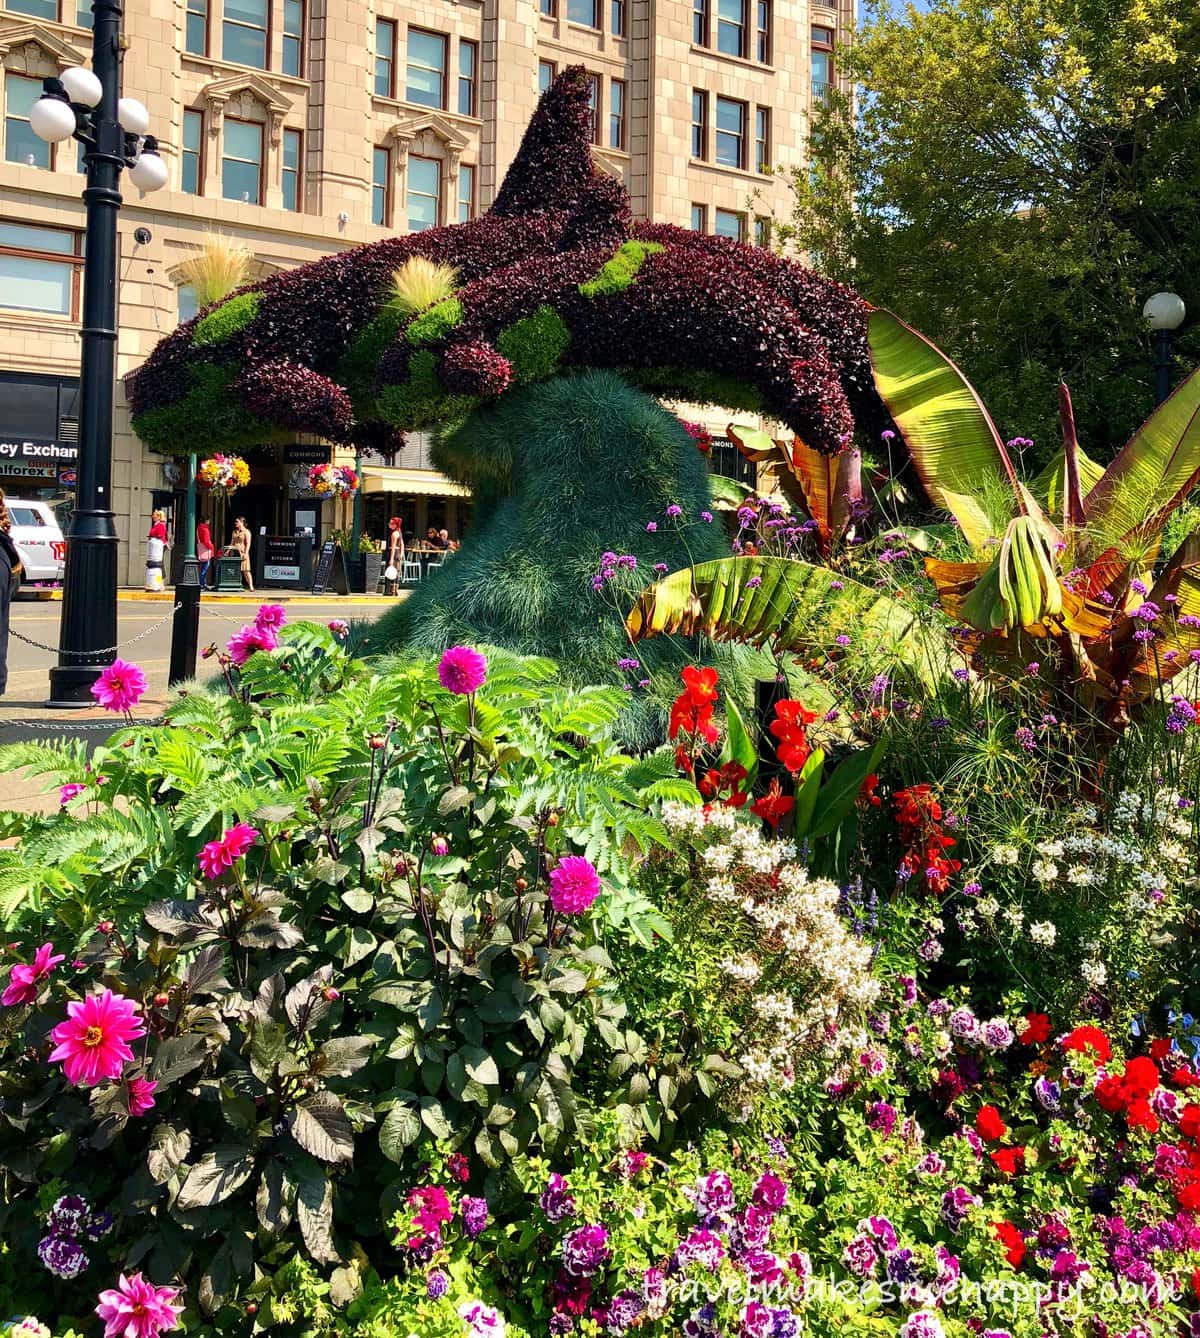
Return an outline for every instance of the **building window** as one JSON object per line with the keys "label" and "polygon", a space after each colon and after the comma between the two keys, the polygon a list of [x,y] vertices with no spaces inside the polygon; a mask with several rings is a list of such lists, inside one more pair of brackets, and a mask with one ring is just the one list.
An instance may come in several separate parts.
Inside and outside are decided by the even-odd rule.
{"label": "building window", "polygon": [[708,0],[693,0],[693,44],[700,46],[709,46],[709,15]]}
{"label": "building window", "polygon": [[301,205],[302,141],[302,132],[294,129],[284,129],[282,137],[282,168],[281,181],[284,208],[291,211],[300,211]]}
{"label": "building window", "polygon": [[690,226],[692,231],[702,233],[707,232],[707,205],[694,203],[691,206],[691,219]]}
{"label": "building window", "polygon": [[592,28],[600,28],[599,14],[600,0],[567,0],[567,17],[569,22]]}
{"label": "building window", "polygon": [[203,177],[202,172],[203,137],[204,118],[202,112],[191,109],[185,109],[183,113],[180,189],[186,193],[201,195]]}
{"label": "building window", "polygon": [[755,169],[760,172],[766,172],[769,166],[770,148],[770,109],[758,107],[755,113]]}
{"label": "building window", "polygon": [[438,226],[441,179],[441,165],[440,160],[409,156],[407,174],[407,192],[408,228],[410,232],[424,231]]}
{"label": "building window", "polygon": [[812,26],[811,31],[811,90],[813,99],[823,99],[828,95],[834,79],[833,59],[834,29],[822,26]]}
{"label": "building window", "polygon": [[625,0],[611,0],[610,11],[611,31],[614,36],[625,36]]}
{"label": "building window", "polygon": [[756,0],[756,57],[759,62],[766,64],[770,63],[770,34],[771,0]]}
{"label": "building window", "polygon": [[610,83],[609,147],[623,150],[627,148],[625,81],[613,79]]}
{"label": "building window", "polygon": [[75,24],[79,27],[89,29],[93,28],[94,17],[92,8],[91,0],[81,0],[77,6]]}
{"label": "building window", "polygon": [[285,75],[301,77],[303,68],[304,0],[283,0],[283,26],[282,71]]}
{"label": "building window", "polygon": [[590,142],[597,145],[601,144],[600,131],[600,102],[601,80],[599,75],[589,74],[588,79],[589,94],[588,101],[590,116]]}
{"label": "building window", "polygon": [[754,227],[754,244],[761,248],[769,248],[771,244],[771,219],[766,216],[756,216]]}
{"label": "building window", "polygon": [[375,147],[373,151],[372,178],[372,222],[377,225],[387,226],[390,220],[391,170],[391,154],[389,148]]}
{"label": "building window", "polygon": [[262,203],[263,128],[262,123],[239,120],[225,116],[224,123],[222,169],[222,192],[223,198],[257,205]]}
{"label": "building window", "polygon": [[724,54],[742,57],[746,55],[746,20],[745,10],[746,0],[717,0],[717,49]]}
{"label": "building window", "polygon": [[464,223],[470,221],[475,215],[475,167],[471,165],[460,165],[458,179],[458,223]]}
{"label": "building window", "polygon": [[78,288],[82,262],[80,233],[0,221],[0,307],[29,312],[75,317],[78,309]]}
{"label": "building window", "polygon": [[707,156],[708,130],[708,93],[701,90],[693,90],[692,99],[692,120],[691,153],[692,158],[703,161]]}
{"label": "building window", "polygon": [[477,58],[477,44],[473,41],[461,40],[459,44],[458,111],[462,116],[476,116]]}
{"label": "building window", "polygon": [[394,98],[395,92],[394,74],[396,42],[396,23],[390,20],[380,19],[376,21],[375,38],[375,77],[374,89],[376,96]]}
{"label": "building window", "polygon": [[59,18],[58,9],[58,0],[5,0],[4,8],[10,12],[28,15],[57,22]]}
{"label": "building window", "polygon": [[409,27],[407,39],[407,73],[406,98],[407,102],[444,110],[446,103],[446,55],[447,41],[446,36]]}
{"label": "building window", "polygon": [[4,81],[5,95],[5,157],[7,161],[48,169],[52,166],[52,146],[34,133],[30,123],[31,108],[43,92],[41,79],[33,79],[8,73]]}
{"label": "building window", "polygon": [[268,37],[268,0],[225,0],[222,30],[222,58],[227,61],[262,69],[267,69]]}
{"label": "building window", "polygon": [[556,17],[557,13],[557,5],[556,0],[540,0],[539,7],[540,14],[547,17]]}
{"label": "building window", "polygon": [[746,163],[745,154],[746,104],[717,96],[716,101],[715,121],[716,125],[716,163],[727,167],[744,168]]}
{"label": "building window", "polygon": [[557,71],[555,63],[549,61],[541,60],[538,66],[538,84],[539,94],[547,91],[554,81]]}
{"label": "building window", "polygon": [[208,23],[209,19],[208,0],[187,0],[185,23],[185,49],[187,53],[200,56],[208,56]]}
{"label": "building window", "polygon": [[731,211],[717,208],[714,215],[714,235],[730,238],[740,241],[744,239],[745,231],[745,215],[739,212]]}
{"label": "building window", "polygon": [[184,284],[177,287],[177,318],[179,324],[183,324],[192,319],[198,314],[199,306],[196,290],[190,285]]}

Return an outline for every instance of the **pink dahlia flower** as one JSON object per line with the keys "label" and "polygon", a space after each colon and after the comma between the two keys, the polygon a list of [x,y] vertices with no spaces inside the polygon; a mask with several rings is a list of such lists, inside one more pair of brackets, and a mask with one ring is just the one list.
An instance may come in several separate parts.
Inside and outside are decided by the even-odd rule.
{"label": "pink dahlia flower", "polygon": [[80,783],[69,783],[60,787],[59,796],[59,801],[61,806],[65,807],[80,794],[86,790],[87,786]]}
{"label": "pink dahlia flower", "polygon": [[468,695],[478,690],[486,682],[487,664],[485,657],[473,648],[465,646],[457,646],[446,649],[438,665],[438,679],[445,689],[459,695]]}
{"label": "pink dahlia flower", "polygon": [[121,1273],[117,1287],[100,1293],[96,1313],[105,1323],[104,1338],[157,1338],[161,1333],[179,1328],[179,1317],[184,1307],[175,1303],[181,1289],[150,1283],[140,1272],[128,1277]]}
{"label": "pink dahlia flower", "polygon": [[67,1004],[68,1018],[52,1030],[50,1038],[58,1044],[50,1056],[50,1062],[62,1062],[66,1078],[71,1084],[90,1087],[103,1080],[118,1078],[125,1064],[134,1058],[128,1042],[144,1036],[145,1028],[132,1001],[105,989],[80,1001],[73,1001]]}
{"label": "pink dahlia flower", "polygon": [[231,637],[227,645],[227,652],[234,663],[240,667],[245,664],[252,654],[261,651],[272,651],[277,647],[278,641],[274,631],[270,628],[248,625],[243,627]]}
{"label": "pink dahlia flower", "polygon": [[131,1117],[139,1117],[149,1112],[155,1106],[154,1093],[158,1085],[157,1081],[139,1077],[128,1079],[126,1084],[128,1105]]}
{"label": "pink dahlia flower", "polygon": [[7,1008],[35,1002],[40,989],[40,983],[49,976],[53,969],[65,959],[64,955],[54,954],[52,944],[46,943],[36,950],[32,964],[15,964],[10,971],[10,982],[0,997],[0,1003]]}
{"label": "pink dahlia flower", "polygon": [[600,894],[601,884],[597,871],[587,859],[581,856],[567,855],[560,859],[557,865],[550,873],[549,897],[553,908],[556,912],[569,915],[580,914],[588,910]]}
{"label": "pink dahlia flower", "polygon": [[276,634],[287,622],[287,613],[285,607],[279,604],[262,604],[256,614],[254,626],[261,631],[269,631]]}
{"label": "pink dahlia flower", "polygon": [[339,619],[332,619],[327,624],[328,629],[337,637],[345,637],[349,631],[349,625],[345,620]]}
{"label": "pink dahlia flower", "polygon": [[247,824],[240,823],[226,830],[220,839],[207,843],[199,853],[198,860],[202,874],[210,880],[218,878],[252,847],[259,835],[258,831]]}
{"label": "pink dahlia flower", "polygon": [[140,666],[118,659],[104,668],[96,682],[92,684],[91,691],[98,703],[106,710],[121,713],[130,711],[140,700],[147,688],[146,677]]}

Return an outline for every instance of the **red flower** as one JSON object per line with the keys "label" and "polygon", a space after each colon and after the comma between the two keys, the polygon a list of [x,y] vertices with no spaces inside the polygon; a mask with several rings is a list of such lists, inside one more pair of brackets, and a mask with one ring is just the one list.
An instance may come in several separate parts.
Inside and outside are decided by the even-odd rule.
{"label": "red flower", "polygon": [[870,773],[864,780],[860,788],[858,798],[865,800],[873,807],[880,807],[882,802],[876,791],[879,779],[877,773]]}
{"label": "red flower", "polygon": [[1178,1126],[1181,1135],[1186,1138],[1197,1138],[1200,1134],[1200,1105],[1189,1103],[1181,1113]]}
{"label": "red flower", "polygon": [[944,815],[940,803],[932,797],[932,787],[926,783],[897,791],[893,798],[896,820],[902,826],[918,826],[927,820],[933,823],[940,823]]}
{"label": "red flower", "polygon": [[980,1137],[987,1141],[998,1141],[1006,1134],[1007,1128],[997,1108],[992,1105],[984,1105],[979,1110],[975,1118],[975,1128]]}
{"label": "red flower", "polygon": [[1115,1113],[1124,1110],[1128,1104],[1130,1099],[1125,1087],[1120,1078],[1113,1076],[1106,1076],[1096,1085],[1095,1092],[1096,1099],[1101,1108],[1111,1113]]}
{"label": "red flower", "polygon": [[756,816],[766,821],[774,829],[778,829],[781,821],[794,808],[794,801],[791,796],[783,795],[778,780],[773,780],[766,794],[755,801],[751,806],[751,812]]}
{"label": "red flower", "polygon": [[726,790],[730,791],[722,800],[723,805],[729,807],[742,807],[748,801],[749,795],[739,787],[748,775],[746,768],[736,761],[728,761],[720,769],[710,768],[698,782],[697,786],[703,798],[710,800],[724,794]]}
{"label": "red flower", "polygon": [[685,666],[681,672],[681,678],[685,686],[684,694],[694,706],[700,708],[714,704],[717,700],[719,675],[717,669],[709,667]]}
{"label": "red flower", "polygon": [[993,1230],[996,1237],[1004,1247],[1007,1260],[1014,1269],[1020,1269],[1026,1254],[1026,1247],[1021,1232],[1011,1222],[1001,1221],[993,1225]]}
{"label": "red flower", "polygon": [[1170,1052],[1172,1043],[1169,1038],[1156,1038],[1151,1043],[1149,1049],[1150,1058],[1156,1062],[1160,1062],[1167,1057]]}
{"label": "red flower", "polygon": [[995,1165],[1003,1174],[1010,1175],[1016,1174],[1024,1168],[1024,1148],[1020,1147],[995,1149],[989,1155]]}
{"label": "red flower", "polygon": [[785,768],[794,773],[801,770],[811,754],[811,748],[807,739],[806,726],[816,721],[819,714],[808,710],[799,701],[787,699],[775,703],[776,719],[769,724],[769,731],[777,740],[777,756]]}
{"label": "red flower", "polygon": [[1193,1294],[1197,1301],[1200,1301],[1200,1266],[1193,1270],[1191,1277],[1191,1286]]}
{"label": "red flower", "polygon": [[1159,1130],[1159,1122],[1146,1099],[1137,1098],[1130,1102],[1126,1114],[1127,1124],[1132,1128],[1141,1128],[1152,1134]]}
{"label": "red flower", "polygon": [[1069,1052],[1083,1053],[1090,1051],[1095,1061],[1100,1064],[1107,1064],[1112,1058],[1111,1044],[1105,1034],[1098,1028],[1088,1025],[1083,1025],[1072,1030],[1062,1042],[1063,1049]]}
{"label": "red flower", "polygon": [[1185,1088],[1200,1086],[1200,1078],[1188,1068],[1182,1066],[1173,1070],[1170,1076],[1171,1082],[1177,1086]]}
{"label": "red flower", "polygon": [[1043,1013],[1032,1012],[1025,1015],[1026,1027],[1019,1037],[1020,1043],[1026,1045],[1040,1045],[1048,1041],[1052,1033],[1052,1028],[1049,1016]]}
{"label": "red flower", "polygon": [[1143,1056],[1130,1059],[1126,1062],[1122,1081],[1135,1098],[1147,1099],[1159,1085],[1160,1077],[1158,1069],[1152,1060]]}

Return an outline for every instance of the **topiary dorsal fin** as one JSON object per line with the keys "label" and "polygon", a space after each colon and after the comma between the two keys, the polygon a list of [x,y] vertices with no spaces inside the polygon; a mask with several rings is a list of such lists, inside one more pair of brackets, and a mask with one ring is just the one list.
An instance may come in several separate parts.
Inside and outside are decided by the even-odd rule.
{"label": "topiary dorsal fin", "polygon": [[[598,187],[591,155],[590,77],[583,66],[571,66],[558,76],[542,96],[489,212],[505,218],[552,209],[579,209],[591,206]],[[612,196],[610,186],[602,193]]]}

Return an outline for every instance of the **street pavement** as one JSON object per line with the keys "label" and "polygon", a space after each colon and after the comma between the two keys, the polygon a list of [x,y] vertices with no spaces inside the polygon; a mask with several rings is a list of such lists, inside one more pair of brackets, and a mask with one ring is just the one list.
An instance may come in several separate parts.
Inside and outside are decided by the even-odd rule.
{"label": "street pavement", "polygon": [[[46,706],[50,671],[57,654],[40,647],[57,647],[62,606],[58,600],[20,599],[11,606],[8,691],[0,700],[0,744],[74,736],[98,744],[120,723],[102,709],[56,710]],[[138,718],[156,719],[168,699],[168,674],[173,604],[170,590],[162,597],[147,597],[141,592],[123,592],[118,603],[119,656],[138,664],[148,676],[148,691],[134,714]],[[373,621],[391,606],[390,599],[370,596],[344,597],[287,595],[273,591],[244,596],[207,596],[202,600],[199,645],[224,644],[239,627],[252,620],[260,602],[285,602],[290,620],[328,621],[337,617],[349,621]],[[45,812],[58,801],[21,773],[0,774],[0,808]],[[205,677],[208,666],[200,660],[197,675]],[[42,644],[36,647],[21,638]]]}

